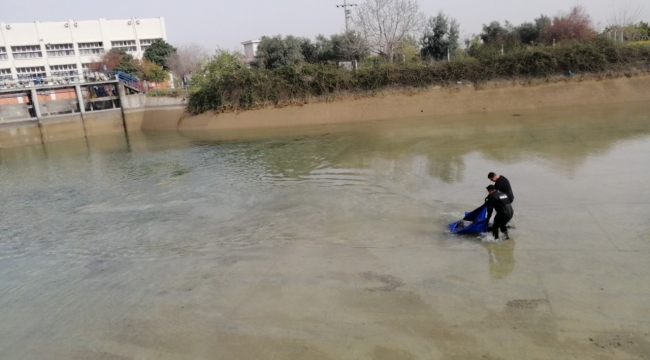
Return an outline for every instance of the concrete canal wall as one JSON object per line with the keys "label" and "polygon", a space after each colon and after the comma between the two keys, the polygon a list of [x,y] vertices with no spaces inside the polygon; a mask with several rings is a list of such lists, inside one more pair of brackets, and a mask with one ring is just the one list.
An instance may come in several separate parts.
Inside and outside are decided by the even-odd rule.
{"label": "concrete canal wall", "polygon": [[43,143],[39,122],[36,120],[27,120],[29,121],[24,121],[12,123],[0,123],[0,149],[3,148],[27,145],[38,144]]}
{"label": "concrete canal wall", "polygon": [[[89,92],[78,85],[64,89],[27,89],[3,92],[0,101],[0,148],[52,142],[136,131],[141,131],[144,111],[147,99],[145,94],[126,94],[124,88],[112,82],[113,92],[102,92],[103,97],[92,97]],[[79,99],[83,99],[83,105],[79,106]]]}

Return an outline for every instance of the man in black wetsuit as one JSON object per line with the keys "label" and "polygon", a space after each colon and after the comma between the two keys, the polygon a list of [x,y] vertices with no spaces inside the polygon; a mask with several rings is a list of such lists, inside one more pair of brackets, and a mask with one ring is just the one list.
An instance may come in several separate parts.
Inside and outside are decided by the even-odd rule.
{"label": "man in black wetsuit", "polygon": [[495,183],[494,185],[497,191],[507,194],[511,205],[514,201],[514,196],[509,180],[505,177],[494,173],[493,171],[488,174],[488,178]]}
{"label": "man in black wetsuit", "polygon": [[488,212],[487,216],[488,220],[491,218],[493,210],[496,210],[496,215],[492,227],[492,232],[495,239],[499,239],[499,229],[504,235],[506,240],[509,239],[507,224],[512,219],[514,212],[508,197],[505,193],[498,191],[494,185],[490,185],[486,188],[489,194],[486,198],[485,201],[488,208]]}

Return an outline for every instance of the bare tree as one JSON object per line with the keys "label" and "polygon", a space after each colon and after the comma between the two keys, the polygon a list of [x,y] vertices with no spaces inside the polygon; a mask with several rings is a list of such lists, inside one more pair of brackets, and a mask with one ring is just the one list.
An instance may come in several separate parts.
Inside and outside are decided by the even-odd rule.
{"label": "bare tree", "polygon": [[608,20],[608,25],[614,27],[618,27],[623,28],[628,26],[633,25],[639,20],[641,16],[644,8],[640,5],[634,6],[630,1],[621,6],[620,8],[611,10],[609,19]]}
{"label": "bare tree", "polygon": [[180,79],[185,79],[201,69],[202,66],[209,57],[209,53],[206,48],[201,45],[193,43],[193,44],[179,46],[175,54],[172,54],[168,59],[167,63],[172,73]]}
{"label": "bare tree", "polygon": [[360,33],[365,39],[372,52],[384,57],[392,63],[397,50],[404,39],[409,35],[417,37],[423,28],[426,21],[424,14],[420,11],[418,2],[415,0],[367,0],[359,6],[353,18],[353,25],[356,31]]}
{"label": "bare tree", "polygon": [[630,32],[635,32],[634,25],[641,17],[644,8],[640,5],[635,6],[630,2],[628,2],[617,9],[612,9],[608,21],[608,27],[610,35],[614,37],[614,39],[624,41],[625,39],[625,33]]}

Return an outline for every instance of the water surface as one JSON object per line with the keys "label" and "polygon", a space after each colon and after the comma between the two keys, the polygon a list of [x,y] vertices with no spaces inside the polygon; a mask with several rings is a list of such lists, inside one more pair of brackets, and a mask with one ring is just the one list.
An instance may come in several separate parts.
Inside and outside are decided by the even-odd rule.
{"label": "water surface", "polygon": [[[202,133],[143,133],[1,150],[0,164],[0,359],[365,359],[640,358],[650,353],[650,186],[650,104],[630,103],[611,106],[558,109],[240,132]],[[446,233],[446,225],[482,203],[490,170],[508,176],[516,194],[513,241],[492,244],[487,237],[458,237]]]}

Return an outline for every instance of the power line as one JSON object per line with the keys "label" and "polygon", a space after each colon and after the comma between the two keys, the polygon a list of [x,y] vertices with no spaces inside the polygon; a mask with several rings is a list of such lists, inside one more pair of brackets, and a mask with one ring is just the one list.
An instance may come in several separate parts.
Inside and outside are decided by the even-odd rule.
{"label": "power line", "polygon": [[349,7],[359,6],[356,4],[349,4],[348,5],[347,0],[344,0],[342,5],[336,5],[337,8],[343,8],[344,10],[345,19],[346,33],[349,31],[349,19],[351,16],[352,10],[348,10],[348,6]]}

